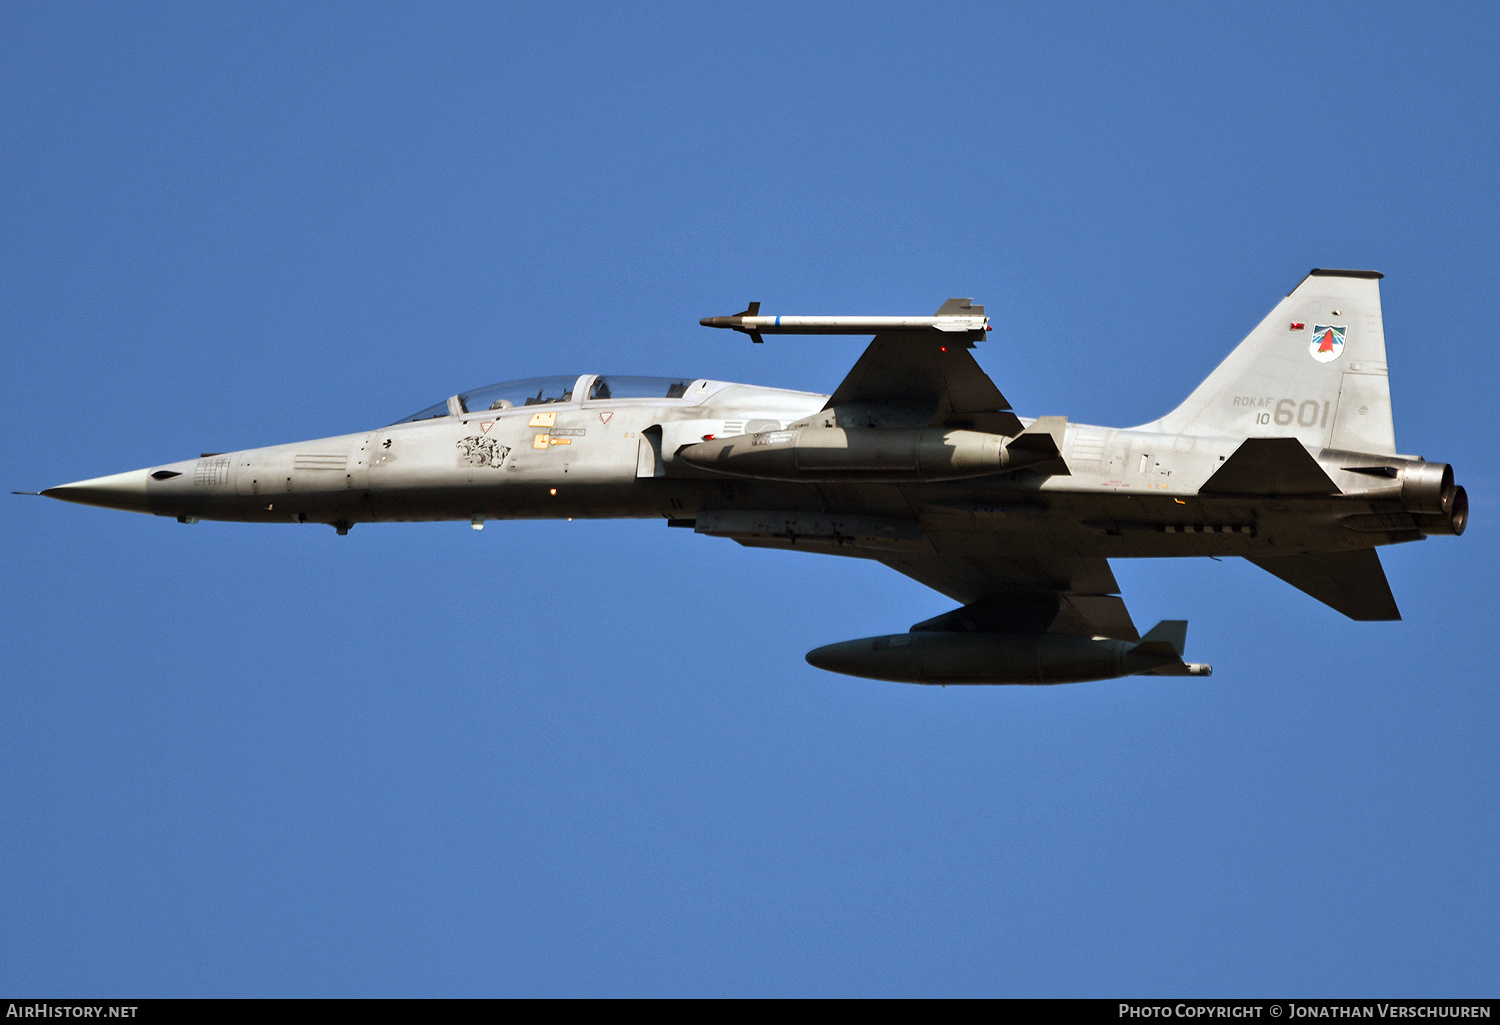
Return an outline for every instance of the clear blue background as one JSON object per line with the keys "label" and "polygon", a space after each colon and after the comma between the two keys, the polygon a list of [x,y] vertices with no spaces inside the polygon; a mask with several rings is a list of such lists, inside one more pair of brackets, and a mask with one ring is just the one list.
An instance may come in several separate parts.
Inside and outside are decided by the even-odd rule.
{"label": "clear blue background", "polygon": [[1242,561],[1115,564],[1137,622],[1190,617],[1189,657],[1216,665],[1212,679],[1133,679],[1055,688],[920,689],[819,673],[801,659],[816,644],[902,629],[952,603],[877,565],[743,549],[650,522],[363,525],[342,539],[324,526],[196,525],[5,495],[0,507],[0,984],[4,994],[904,994],[1495,995],[1500,977],[1500,709],[1495,668],[1497,211],[1500,20],[1493,5],[549,6],[5,4],[0,10],[0,484],[26,490],[175,459],[372,427],[475,384],[558,372],[678,373],[830,391],[860,353],[858,339],[746,339],[695,324],[761,299],[775,313],[927,313],[955,294],[985,302],[997,328],[978,358],[1022,413],[1128,426],[1173,407],[1312,266],[1381,269],[1399,448],[1454,463],[1475,505],[1470,533],[1384,553],[1405,622],[1356,625]]}

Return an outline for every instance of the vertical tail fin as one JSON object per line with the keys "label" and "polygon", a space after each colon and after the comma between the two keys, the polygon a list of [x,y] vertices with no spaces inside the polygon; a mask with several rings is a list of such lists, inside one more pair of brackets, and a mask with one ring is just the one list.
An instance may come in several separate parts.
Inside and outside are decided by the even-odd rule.
{"label": "vertical tail fin", "polygon": [[1379,272],[1314,269],[1240,344],[1179,407],[1152,426],[1169,433],[1255,437],[1295,437],[1315,452],[1325,448],[1394,455],[1395,449],[1379,288]]}

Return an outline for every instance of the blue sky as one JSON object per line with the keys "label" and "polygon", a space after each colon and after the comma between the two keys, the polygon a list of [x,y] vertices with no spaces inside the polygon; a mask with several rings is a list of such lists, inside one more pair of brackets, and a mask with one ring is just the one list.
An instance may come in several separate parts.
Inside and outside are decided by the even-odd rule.
{"label": "blue sky", "polygon": [[1494,651],[1497,207],[1500,18],[1491,5],[1085,5],[483,6],[12,4],[0,8],[0,338],[5,490],[39,487],[195,455],[365,429],[488,381],[562,373],[683,374],[830,391],[860,353],[857,339],[746,339],[695,323],[756,301],[793,313],[927,313],[954,294],[984,302],[997,328],[977,356],[1021,413],[1127,426],[1173,407],[1312,266],[1381,269],[1399,449],[1452,462],[1474,501],[1470,532],[1383,553],[1404,623],[1354,624],[1243,561],[1115,563],[1137,623],[1189,617],[1189,657],[1216,665],[1212,679],[1130,679],[1057,688],[914,688],[819,673],[801,655],[821,643],[903,629],[952,603],[878,565],[746,549],[646,522],[365,525],[341,538],[325,527],[198,525],[9,496],[0,505],[0,991],[20,995],[986,994],[1493,995],[1500,980],[1500,764]]}

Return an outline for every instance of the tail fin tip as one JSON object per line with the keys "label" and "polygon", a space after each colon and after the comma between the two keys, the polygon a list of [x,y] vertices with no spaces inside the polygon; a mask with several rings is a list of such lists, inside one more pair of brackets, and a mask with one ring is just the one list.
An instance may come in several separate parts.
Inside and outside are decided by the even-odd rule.
{"label": "tail fin tip", "polygon": [[1320,268],[1314,268],[1309,271],[1309,276],[1344,277],[1379,280],[1385,276],[1382,272],[1371,270],[1330,269]]}

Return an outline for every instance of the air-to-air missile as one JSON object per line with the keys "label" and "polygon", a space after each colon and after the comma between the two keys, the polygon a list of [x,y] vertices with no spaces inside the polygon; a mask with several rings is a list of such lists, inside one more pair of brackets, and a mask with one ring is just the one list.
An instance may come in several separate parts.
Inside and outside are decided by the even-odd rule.
{"label": "air-to-air missile", "polygon": [[700,319],[701,326],[732,329],[747,334],[758,344],[764,334],[842,334],[871,335],[894,332],[918,336],[935,332],[935,337],[945,336],[950,340],[982,340],[991,327],[982,307],[974,307],[966,300],[952,300],[931,317],[779,316],[760,316],[760,302],[751,303],[746,310],[734,315]]}
{"label": "air-to-air missile", "polygon": [[960,602],[960,607],[901,633],[827,645],[806,656],[814,666],[846,674],[911,683],[1064,683],[1132,675],[1207,676],[1209,666],[1184,661],[1186,622],[1168,619],[1141,637],[1119,595],[1109,558],[1239,555],[1355,620],[1399,619],[1376,547],[1465,531],[1469,503],[1450,466],[1396,453],[1378,282],[1375,272],[1315,270],[1170,414],[1137,428],[1117,429],[1071,423],[1062,415],[1021,419],[969,352],[991,329],[983,307],[955,298],[930,317],[761,317],[758,302],[736,315],[700,322],[749,334],[874,334],[874,340],[832,395],[733,384],[699,377],[645,378],[590,374],[509,382],[457,394],[384,428],[312,441],[218,453],[49,488],[48,497],[175,518],[331,524],[342,535],[359,522],[466,519],[475,528],[506,518],[640,517],[751,545],[878,560]]}

